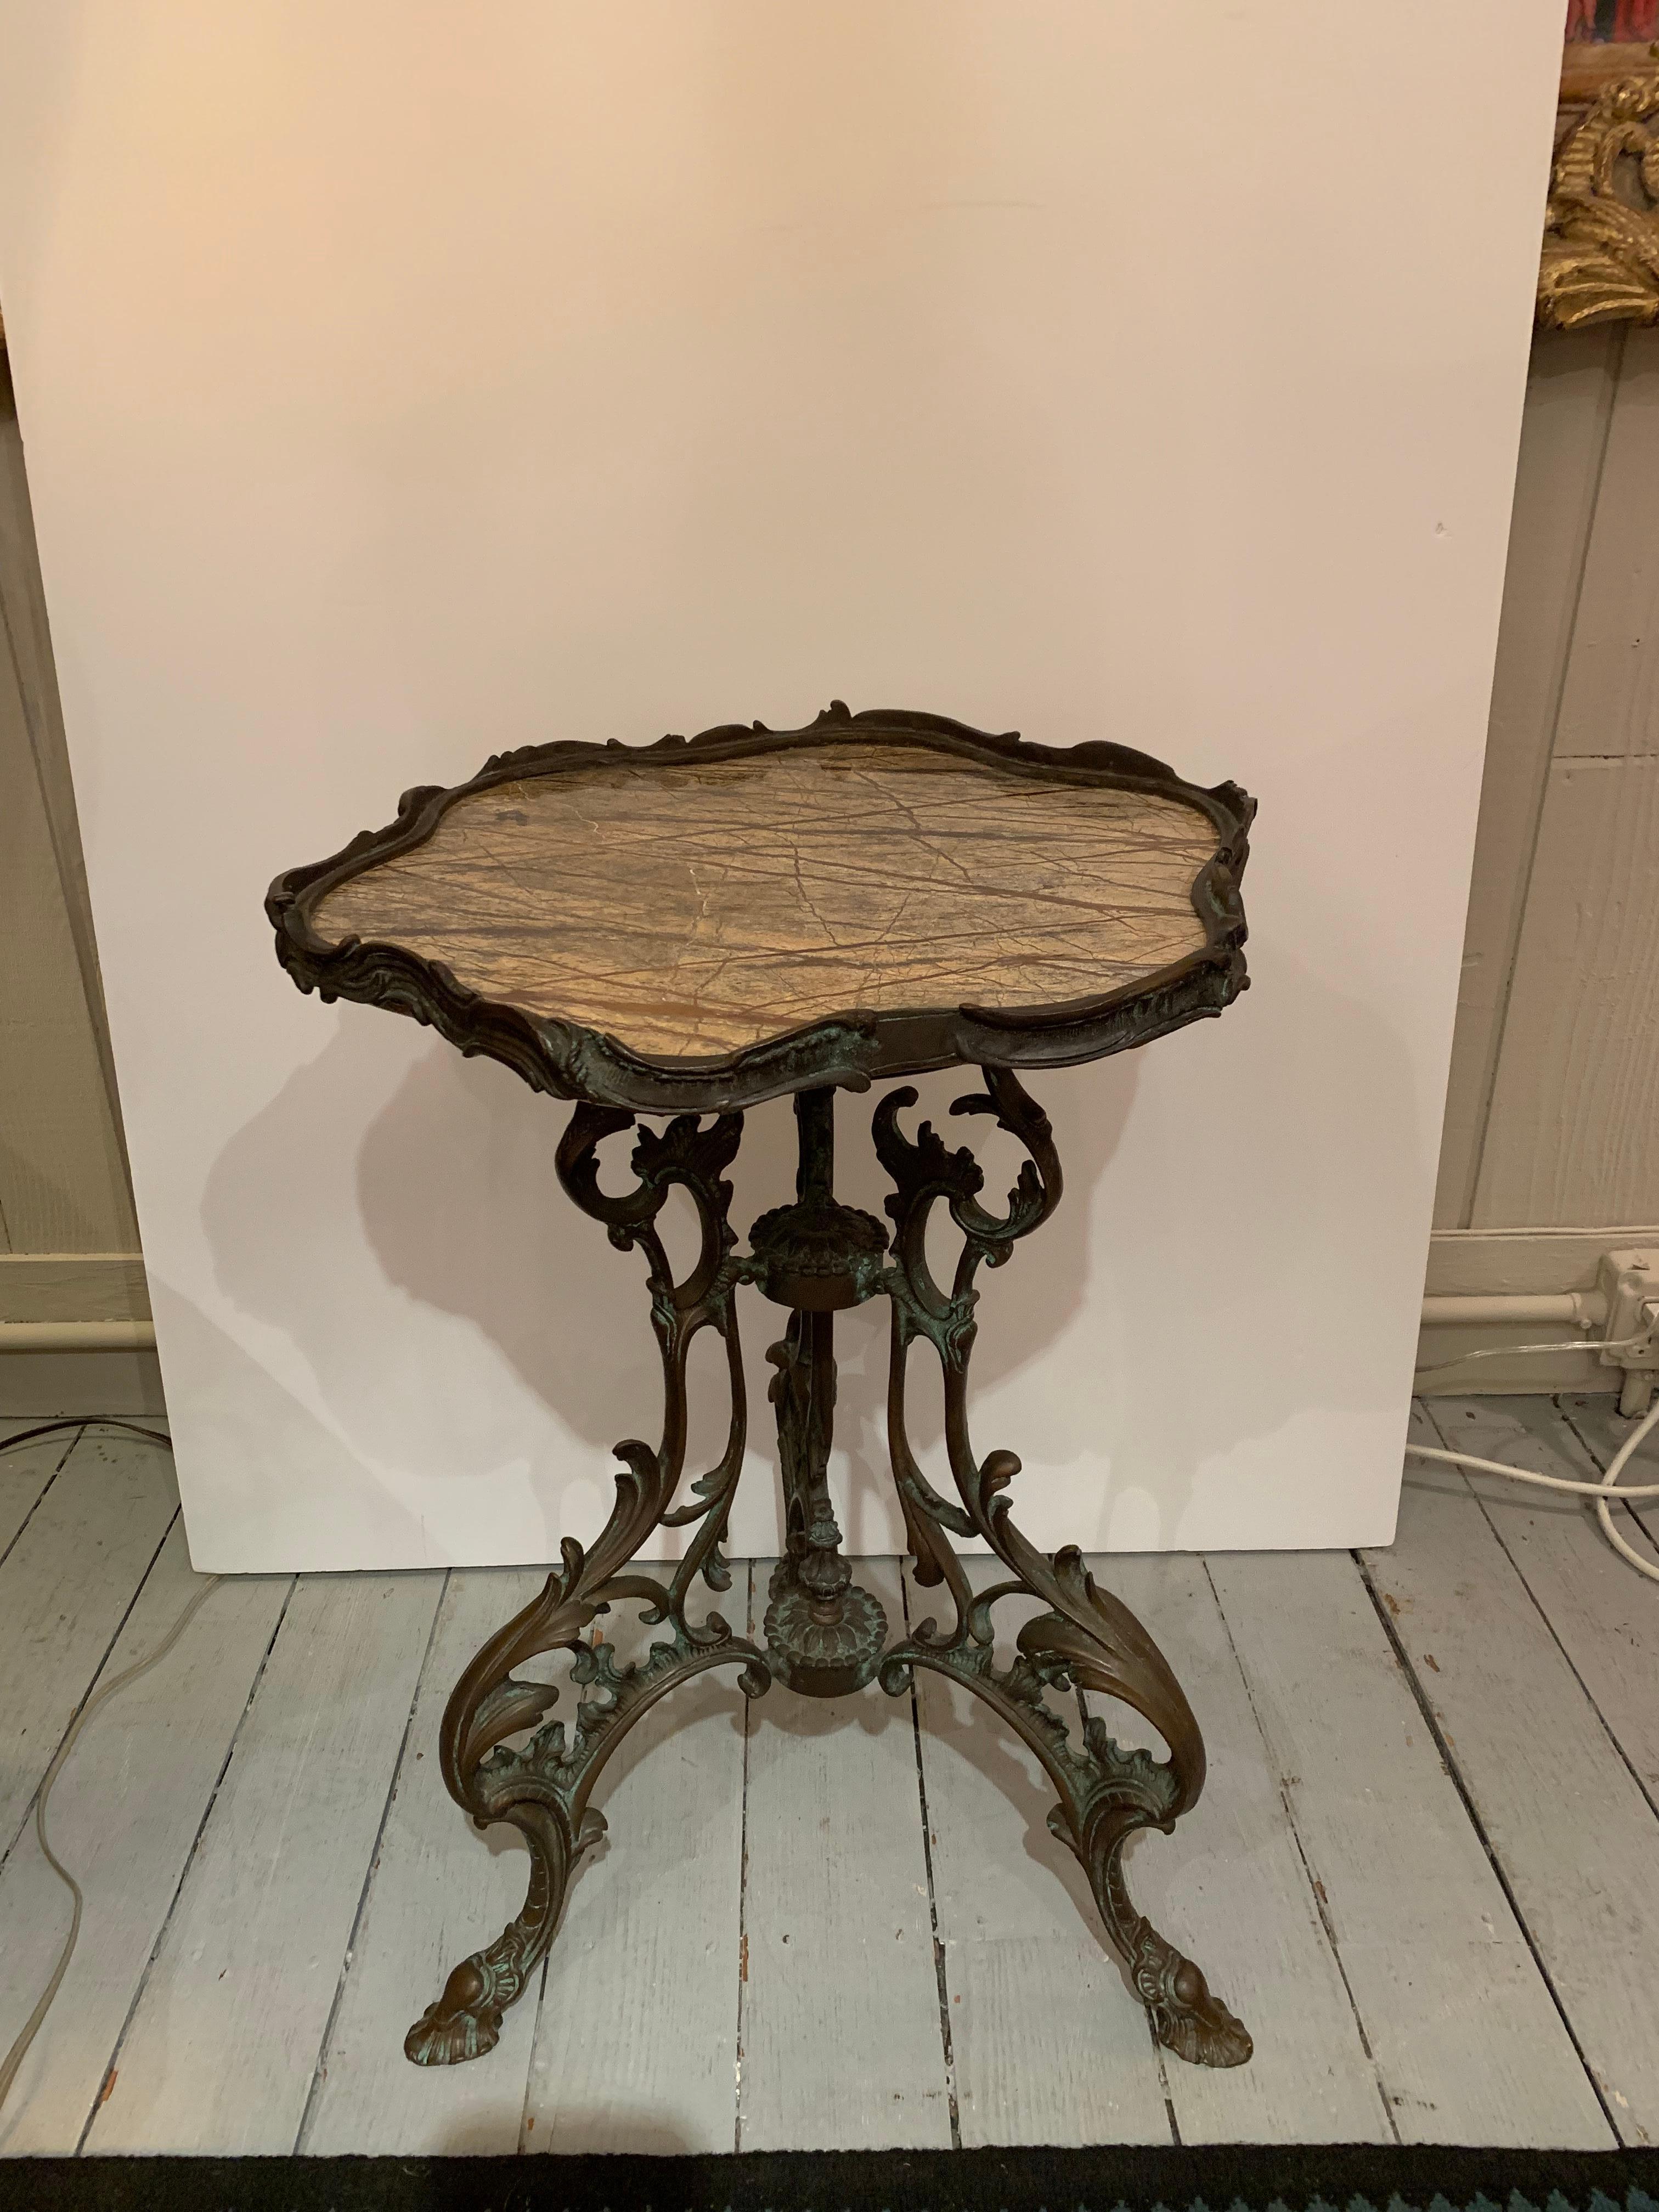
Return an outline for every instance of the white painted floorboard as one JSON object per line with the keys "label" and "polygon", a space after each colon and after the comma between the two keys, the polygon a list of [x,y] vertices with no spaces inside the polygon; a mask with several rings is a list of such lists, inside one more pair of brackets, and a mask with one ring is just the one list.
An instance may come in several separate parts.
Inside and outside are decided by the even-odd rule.
{"label": "white painted floorboard", "polygon": [[[741,1944],[745,1729],[750,1718],[735,1666],[726,1666],[675,1688],[631,1730],[596,1787],[593,1802],[608,1820],[608,1834],[579,1873],[548,1965],[520,2146],[526,2151],[732,2151],[736,2139]],[[698,1587],[691,1616],[715,1611],[740,1632],[749,1605],[749,1566],[736,1563],[731,1591],[715,1595]],[[653,1632],[612,1616],[605,1632],[625,1658],[643,1656]],[[755,1726],[767,1726],[775,1692],[756,1708]]]}
{"label": "white painted floorboard", "polygon": [[[1457,1469],[1420,1462],[1407,1472],[1395,1547],[1366,1555],[1368,1570],[1388,1608],[1528,1934],[1621,2138],[1629,2144],[1659,2142],[1659,1920],[1652,1910],[1659,1881],[1659,1820],[1495,1529],[1547,1516],[1553,1545],[1594,1547],[1626,1577],[1632,1607],[1650,1593],[1601,1537],[1586,1509],[1566,1502],[1527,1503],[1519,1486],[1470,1523],[1471,1488]],[[1436,1425],[1460,1435],[1480,1429],[1451,1416]],[[1650,1701],[1659,1701],[1659,1672],[1650,1677]]]}
{"label": "white painted floorboard", "polygon": [[1614,2139],[1531,1952],[1407,1681],[1355,1562],[1346,1553],[1217,1555],[1208,1564],[1293,1821],[1402,2141],[1605,2147]]}
{"label": "white painted floorboard", "polygon": [[[0,1451],[0,1563],[4,1558],[48,1486],[73,1449],[79,1431],[70,1431]],[[0,1443],[40,1425],[22,1419],[0,1419]]]}
{"label": "white painted floorboard", "polygon": [[[874,1682],[853,1697],[831,1702],[803,1698],[776,1683],[750,1713],[738,2147],[747,2149],[950,2147],[951,2130],[921,1826],[915,1728],[910,1698],[889,1698]],[[883,1603],[893,1636],[904,1619],[897,1562],[864,1560],[858,1577]],[[772,1562],[755,1563],[750,1634],[758,1641]]]}
{"label": "white painted floorboard", "polygon": [[1252,2031],[1255,2053],[1243,2068],[1207,2070],[1167,2057],[1164,2068],[1182,2142],[1391,2142],[1394,2134],[1385,2098],[1328,1930],[1281,1784],[1204,1561],[1188,1556],[1092,1559],[1092,1571],[1143,1619],[1172,1663],[1204,1733],[1208,1765],[1203,1796],[1168,1838],[1148,1832],[1126,1854],[1132,1897],[1166,1937],[1198,1962],[1212,1984]]}
{"label": "white painted floorboard", "polygon": [[495,1940],[523,1905],[532,1862],[517,1831],[500,1826],[482,1835],[449,1796],[438,1766],[439,1726],[452,1686],[483,1644],[527,1603],[546,1577],[535,1570],[456,1571],[448,1575],[389,1805],[341,1980],[338,2000],[297,2148],[310,2153],[501,2154],[517,2148],[536,2017],[532,1996],[506,2012],[501,2040],[486,2063],[418,2069],[404,2056],[403,2035],[441,1990],[452,1968]]}
{"label": "white painted floorboard", "polygon": [[[1513,1510],[1501,1517],[1488,1510],[1576,1670],[1653,1804],[1659,1803],[1659,1587],[1638,1576],[1613,1551],[1584,1507],[1569,1504],[1519,1522]],[[1545,1430],[1541,1442],[1553,1466],[1589,1480],[1601,1476],[1634,1424],[1619,1417],[1613,1398],[1564,1399],[1565,1426]],[[1614,1508],[1614,1524],[1637,1553],[1659,1565],[1659,1500],[1635,1512]],[[1659,1479],[1659,1450],[1650,1446],[1641,1455],[1645,1468],[1627,1478],[1634,1485]],[[1502,1411],[1518,1434],[1527,1401],[1510,1400]],[[1525,1465],[1525,1446],[1511,1445],[1486,1456],[1510,1457]]]}
{"label": "white painted floorboard", "polygon": [[[402,2057],[403,2034],[455,1964],[519,1909],[529,1862],[510,1831],[480,1836],[447,1797],[435,1766],[438,1717],[465,1660],[539,1581],[534,1571],[237,1582],[213,1595],[173,1652],[93,1720],[53,1795],[54,1839],[88,1886],[82,1948],[0,2123],[0,2151],[511,2150],[950,2144],[978,2142],[1356,2139],[1605,2146],[1616,2139],[1583,2058],[1588,2053],[1626,2142],[1656,2132],[1651,1887],[1659,1863],[1659,1595],[1613,1555],[1580,1507],[1416,1468],[1396,1548],[1358,1564],[1346,1553],[1102,1559],[1096,1571],[1149,1622],[1189,1692],[1210,1751],[1206,1792],[1171,1836],[1138,1838],[1127,1863],[1135,1901],[1201,1965],[1256,2038],[1249,2068],[1208,2075],[1159,2055],[1101,1935],[1080,1870],[1046,1831],[1047,1784],[994,1717],[930,1675],[911,1698],[816,1705],[778,1687],[749,1708],[724,1669],[672,1694],[629,1735],[595,1794],[611,1833],[576,1878],[544,1984],[509,2013],[497,2051],[471,2067],[417,2071]],[[50,1972],[69,1909],[26,1826],[39,1778],[91,1686],[155,1644],[193,1588],[164,1452],[95,1429],[0,1457],[0,2044]],[[1605,1400],[1437,1401],[1434,1419],[1475,1450],[1585,1474],[1629,1432]],[[897,1562],[860,1563],[898,1633],[904,1613]],[[770,1563],[758,1565],[751,1605],[757,1632]]]}
{"label": "white painted floorboard", "polygon": [[[942,1946],[961,2143],[1169,2142],[1170,2135],[1160,2065],[1146,2013],[1103,1941],[1088,1883],[1075,1856],[1048,1832],[1045,1819],[1055,1796],[1036,1757],[981,1699],[939,1673],[918,1668],[915,1678],[938,1932]],[[911,1620],[951,1621],[951,1601],[944,1588],[926,1589],[906,1579]],[[1012,1657],[1012,1636],[1038,1604],[1012,1598],[996,1609],[1000,1664]],[[969,1561],[969,1583],[980,1589],[1006,1576],[1000,1560]]]}
{"label": "white painted floorboard", "polygon": [[115,2057],[115,2078],[85,2142],[88,2152],[291,2152],[297,2138],[432,1629],[443,1577],[436,1574],[303,1577],[292,1595],[143,1994]]}
{"label": "white painted floorboard", "polygon": [[89,1431],[80,1437],[35,1506],[0,1566],[0,1856],[14,1846],[38,1788],[71,1719],[119,1630],[179,1508],[171,1462],[166,1451],[139,1438]]}
{"label": "white painted floorboard", "polygon": [[[50,1831],[55,1851],[83,1887],[82,1933],[64,1984],[30,2050],[13,2095],[0,2110],[0,2151],[66,2154],[76,2149],[94,2110],[111,2058],[166,1921],[292,1585],[287,1578],[248,1578],[215,1589],[179,1643],[157,1665],[125,1688],[88,1722],[51,1796]],[[70,1923],[71,1899],[42,1857],[32,1820],[0,1874],[0,2049],[19,2032],[51,1974]],[[99,1679],[110,1680],[155,1649],[203,1583],[190,1567],[181,1521],[176,1521]]]}

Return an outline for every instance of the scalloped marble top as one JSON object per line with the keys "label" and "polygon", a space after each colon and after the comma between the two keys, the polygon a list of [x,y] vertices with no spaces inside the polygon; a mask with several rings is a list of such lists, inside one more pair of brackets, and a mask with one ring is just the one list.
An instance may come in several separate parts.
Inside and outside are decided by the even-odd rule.
{"label": "scalloped marble top", "polygon": [[576,1021],[657,1058],[727,1054],[837,1013],[979,1006],[1006,1010],[1059,1005],[1133,984],[1205,946],[1192,885],[1218,844],[1208,817],[1177,799],[1037,778],[920,746],[827,743],[718,762],[608,752],[575,767],[499,784],[455,802],[422,846],[378,863],[325,896],[313,918],[321,936],[394,943],[448,966],[463,986],[534,1014]]}

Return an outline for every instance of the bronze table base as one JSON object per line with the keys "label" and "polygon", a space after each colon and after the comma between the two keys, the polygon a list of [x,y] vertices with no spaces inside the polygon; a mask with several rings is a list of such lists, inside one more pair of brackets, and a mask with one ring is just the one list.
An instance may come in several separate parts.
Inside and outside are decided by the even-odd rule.
{"label": "bronze table base", "polygon": [[[459,1966],[404,2042],[416,2063],[451,2063],[484,2054],[551,1942],[573,1869],[606,1826],[588,1801],[605,1763],[637,1719],[674,1685],[713,1667],[734,1664],[750,1698],[779,1679],[809,1696],[840,1697],[874,1680],[896,1696],[920,1665],[958,1680],[1009,1722],[1041,1759],[1059,1797],[1048,1826],[1082,1862],[1108,1932],[1163,2044],[1192,2063],[1229,2067],[1249,2060],[1252,2040],[1199,1971],[1135,1910],[1122,1879],[1122,1847],[1137,1828],[1169,1829],[1200,1796],[1206,1761],[1198,1725],[1166,1660],[1133,1613],[1093,1580],[1075,1547],[1043,1555],[1014,1526],[1008,1489],[1021,1464],[1011,1451],[976,1458],[968,1435],[966,1388],[981,1263],[1000,1266],[1057,1205],[1062,1182],[1048,1119],[1008,1068],[983,1067],[985,1090],[956,1101],[953,1114],[992,1115],[1030,1154],[1000,1216],[978,1202],[984,1177],[969,1149],[950,1150],[927,1121],[909,1138],[897,1119],[917,1098],[907,1086],[885,1096],[873,1115],[875,1149],[896,1189],[885,1202],[891,1228],[833,1195],[833,1086],[795,1092],[800,1149],[796,1201],[756,1221],[745,1254],[728,1221],[732,1187],[721,1179],[741,1141],[742,1114],[678,1115],[659,1133],[641,1125],[632,1157],[635,1188],[614,1198],[599,1185],[598,1147],[635,1121],[623,1107],[578,1103],[557,1152],[562,1186],[620,1248],[643,1251],[665,1384],[662,1443],[620,1443],[616,1505],[591,1552],[569,1539],[541,1595],[483,1647],[455,1687],[441,1726],[441,1765],[447,1788],[478,1826],[510,1822],[529,1843],[532,1870],[524,1908],[495,1942]],[[892,1304],[888,1424],[891,1463],[917,1582],[946,1589],[953,1615],[891,1644],[882,1606],[852,1580],[826,1484],[836,1393],[834,1314],[879,1294]],[[732,1581],[722,1549],[745,1443],[746,1412],[734,1292],[745,1282],[790,1312],[782,1338],[771,1351],[787,1548],[770,1585],[763,1650],[733,1632],[718,1614],[687,1615],[696,1577],[719,1592]],[[726,1340],[732,1413],[724,1455],[676,1507],[686,1445],[688,1349],[704,1327]],[[931,1343],[944,1370],[947,1455],[959,1503],[939,1496],[921,1473],[905,1434],[905,1373],[916,1338]],[[1168,1761],[1121,1748],[1094,1716],[1076,1739],[1045,1696],[1075,1690],[1121,1698],[1153,1724],[1170,1748]],[[702,1250],[685,1280],[674,1279],[655,1221],[672,1186],[688,1190],[699,1212]],[[626,1666],[590,1626],[614,1605],[630,1602],[663,1634],[643,1660]],[[573,1725],[543,1719],[558,1692],[513,1673],[536,1655],[568,1649],[581,1696]],[[941,1201],[964,1241],[948,1291],[930,1273],[924,1244],[930,1211]],[[1048,1607],[1022,1626],[1011,1665],[994,1663],[993,1607],[1018,1594]],[[659,1528],[696,1528],[682,1561],[659,1577],[629,1567]],[[950,1538],[983,1538],[1008,1576],[975,1595]],[[506,1740],[534,1728],[522,1750]]]}

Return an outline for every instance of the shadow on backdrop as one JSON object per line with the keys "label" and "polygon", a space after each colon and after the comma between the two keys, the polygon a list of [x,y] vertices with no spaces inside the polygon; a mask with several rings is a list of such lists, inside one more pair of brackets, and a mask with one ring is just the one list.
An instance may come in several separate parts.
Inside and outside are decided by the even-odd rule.
{"label": "shadow on backdrop", "polygon": [[[388,1089],[383,1022],[348,1007],[327,1044],[228,1146],[208,1176],[203,1216],[222,1288],[239,1309],[283,1330],[309,1368],[337,1432],[371,1465],[448,1486],[508,1480],[537,1502],[551,1557],[561,1529],[591,1539],[610,1504],[611,1445],[660,1433],[661,1378],[640,1255],[619,1253],[558,1187],[553,1153],[569,1109],[532,1094],[505,1069],[422,1041]],[[977,1451],[1007,1446],[1026,1460],[1016,1511],[1038,1540],[1100,1546],[1126,1489],[1139,1492],[1127,1540],[1132,1549],[1169,1544],[1211,1462],[1316,1410],[1375,1413],[1385,1395],[1372,1360],[1351,1356],[1358,1322],[1341,1284],[1316,1285],[1309,1255],[1334,1249],[1365,1166],[1346,1133],[1381,1088],[1397,1139],[1420,1157],[1427,1142],[1399,1040],[1379,1051],[1376,1015],[1274,947],[1272,982],[1322,1044],[1316,1060],[1285,1068],[1286,1094],[1317,1085],[1321,1103],[1293,1159],[1242,1170],[1218,1097],[1214,1155],[1146,1156],[1156,1196],[1150,1233],[1185,1255],[1195,1295],[1185,1315],[1148,1292],[1145,1188],[1123,1215],[1102,1182],[1136,1101],[1139,1055],[1031,1076],[1030,1089],[1053,1116],[1066,1185],[1060,1209],[999,1271],[986,1270],[971,1381]],[[838,1485],[851,1553],[896,1549],[884,1436],[888,1305],[878,1299],[839,1321]],[[732,1176],[738,1232],[792,1191],[796,1141],[787,1101],[751,1109]],[[765,1347],[781,1334],[783,1312],[748,1291],[741,1297],[750,1446],[738,1511],[776,1491]],[[920,1108],[953,1142],[969,1142],[986,1170],[986,1201],[1000,1206],[1024,1153],[986,1121],[951,1119],[950,1100],[979,1085],[975,1070],[920,1079]],[[839,1099],[837,1188],[879,1217],[888,1186],[870,1148],[869,1116],[880,1087]],[[720,1346],[706,1331],[693,1352],[690,1473],[718,1458],[727,1416]],[[944,1479],[937,1363],[921,1345],[912,1360],[911,1439],[937,1480]],[[1042,1477],[1104,1459],[1098,1509],[1052,1531],[1042,1510]],[[389,1284],[406,1300],[406,1345],[397,1360],[366,1361],[359,1313],[383,1306]],[[1158,1043],[1161,1072],[1200,1085],[1212,1078],[1207,1023]],[[1418,1224],[1401,1222],[1397,1251],[1371,1243],[1352,1288],[1419,1266]],[[1191,1329],[1194,1388],[1150,1395],[1148,1378],[1168,1371],[1170,1329]],[[602,1180],[627,1187],[627,1133],[602,1149]],[[352,1157],[340,1133],[362,1124],[364,1090],[386,1096]],[[1261,1357],[1263,1321],[1297,1343],[1294,1358]],[[669,1224],[670,1255],[689,1256],[689,1219]],[[943,1222],[936,1267],[954,1259],[957,1233]],[[540,1434],[537,1407],[552,1414],[568,1441]],[[342,1214],[359,1217],[362,1235],[342,1234]],[[1255,994],[1227,1018],[1249,1021]]]}
{"label": "shadow on backdrop", "polygon": [[[1256,987],[1223,1018],[1237,1029],[1256,1018],[1270,990],[1276,1030],[1317,1042],[1285,1054],[1278,1083],[1302,1140],[1296,1151],[1251,1145],[1216,1080],[1215,1026],[1202,1021],[1152,1045],[1156,1080],[1137,1103],[1137,1183],[1069,1176],[1060,1209],[999,1272],[985,1276],[969,1411],[977,1454],[1009,1447],[1025,1462],[1013,1491],[1015,1515],[1034,1541],[1133,1552],[1180,1548],[1184,1518],[1201,1497],[1205,1520],[1230,1519],[1239,1533],[1212,1547],[1285,1540],[1283,1483],[1296,1480],[1310,1544],[1346,1543],[1318,1496],[1306,1493],[1308,1448],[1293,1432],[1310,1423],[1322,1433],[1312,1480],[1376,1493],[1376,1416],[1396,1417],[1404,1440],[1438,1133],[1425,1124],[1405,1044],[1363,997],[1334,989],[1282,943],[1255,944]],[[1063,1164],[1086,1155],[1099,1100],[1129,1077],[1139,1054],[1030,1079],[1051,1115]],[[1352,1237],[1357,1192],[1375,1168],[1352,1133],[1381,1119],[1413,1165],[1409,1180],[1391,1158],[1388,1175],[1425,1193],[1425,1210],[1368,1222],[1362,1246]],[[1166,1148],[1157,1121],[1158,1086],[1168,1083],[1208,1095],[1215,1145]],[[1365,1464],[1354,1469],[1330,1443],[1332,1420],[1353,1423]],[[1085,1292],[1087,1324],[1048,1338],[1027,1335],[1027,1300],[1042,1299],[1042,1327],[1057,1332],[1082,1314]],[[1398,1372],[1377,1360],[1379,1331],[1399,1335]],[[1045,1480],[1092,1468],[1085,1486],[1074,1478],[1048,1504]],[[999,1361],[996,1347],[1012,1338],[1023,1349],[1018,1362]],[[1044,1299],[1044,1277],[1052,1267],[1064,1280]]]}
{"label": "shadow on backdrop", "polygon": [[[344,1157],[339,1134],[361,1116],[364,1087],[383,1083],[384,1057],[357,1010],[349,1008],[329,1043],[228,1146],[209,1176],[203,1213],[222,1286],[240,1309],[285,1330],[312,1370],[331,1419],[373,1462],[464,1482],[526,1450],[520,1393],[489,1391],[473,1363],[446,1389],[442,1370],[456,1367],[454,1332],[430,1326],[433,1316],[464,1320],[564,1430],[605,1455],[620,1437],[659,1434],[662,1381],[641,1255],[614,1250],[602,1226],[575,1209],[558,1184],[553,1157],[569,1107],[533,1095],[505,1069],[435,1042],[415,1059],[365,1133],[355,1163]],[[1067,1202],[1009,1267],[1024,1279],[975,1350],[975,1381],[994,1383],[1040,1357],[1075,1315],[1085,1290],[1090,1195],[1117,1143],[1134,1089],[1132,1062],[1097,1072],[1096,1107],[1066,1160]],[[860,1550],[864,1504],[889,1498],[884,1426],[888,1313],[884,1299],[842,1317],[837,1433],[850,1492],[848,1544]],[[787,1100],[750,1110],[732,1177],[738,1231],[793,1193],[796,1130]],[[952,1142],[970,1144],[987,1170],[986,1202],[1000,1206],[1024,1154],[983,1121],[950,1117],[950,1100],[980,1086],[975,1070],[921,1079],[924,1097],[906,1124],[928,1114]],[[785,1313],[750,1290],[740,1294],[751,1446],[744,1487],[771,1482],[774,1440],[764,1348],[781,1335]],[[837,1189],[879,1217],[888,1186],[870,1148],[869,1117],[880,1088],[839,1101]],[[722,1356],[711,1331],[693,1349],[690,1472],[718,1457],[728,1415]],[[365,1361],[355,1311],[389,1283],[408,1298],[409,1354],[391,1371]],[[932,1355],[914,1360],[911,1431],[919,1448],[937,1447],[941,1431],[939,1393],[926,1376]],[[530,1478],[558,1526],[557,1442],[544,1449]],[[690,1203],[675,1193],[683,1211],[665,1219],[671,1257],[683,1269],[692,1250]],[[601,1148],[601,1180],[612,1189],[629,1186],[627,1133]],[[303,1182],[287,1174],[281,1206],[268,1203],[282,1159],[315,1163]],[[351,1250],[338,1218],[348,1204],[361,1216],[365,1249]],[[938,1266],[957,1248],[947,1223]]]}

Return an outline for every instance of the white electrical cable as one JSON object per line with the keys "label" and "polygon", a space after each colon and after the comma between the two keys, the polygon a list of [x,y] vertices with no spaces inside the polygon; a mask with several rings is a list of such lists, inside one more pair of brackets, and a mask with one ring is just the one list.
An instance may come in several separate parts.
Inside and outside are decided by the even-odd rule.
{"label": "white electrical cable", "polygon": [[1462,1353],[1452,1359],[1416,1370],[1415,1381],[1451,1371],[1477,1359],[1552,1353],[1614,1352],[1643,1348],[1651,1341],[1651,1331],[1645,1331],[1640,1335],[1610,1341],[1591,1337],[1577,1340],[1514,1346],[1489,1346]]}
{"label": "white electrical cable", "polygon": [[1609,1510],[1612,1496],[1626,1504],[1659,1497],[1659,1483],[1629,1488],[1620,1487],[1620,1479],[1635,1451],[1659,1424],[1658,1401],[1614,1455],[1600,1481],[1589,1483],[1551,1476],[1466,1454],[1409,1444],[1406,1448],[1409,1455],[1496,1474],[1542,1487],[1595,1498],[1596,1516],[1604,1534],[1618,1551],[1647,1578],[1659,1583],[1659,1565],[1638,1553],[1614,1528]]}
{"label": "white electrical cable", "polygon": [[[1504,1475],[1525,1483],[1583,1496],[1597,1497],[1606,1492],[1608,1478],[1605,1476],[1594,1482],[1560,1478],[1462,1453],[1409,1444],[1406,1447],[1409,1455]],[[1620,1490],[1619,1495],[1626,1504],[1659,1498],[1659,1484]],[[1648,1418],[1650,1426],[1655,1418],[1651,1413]]]}

